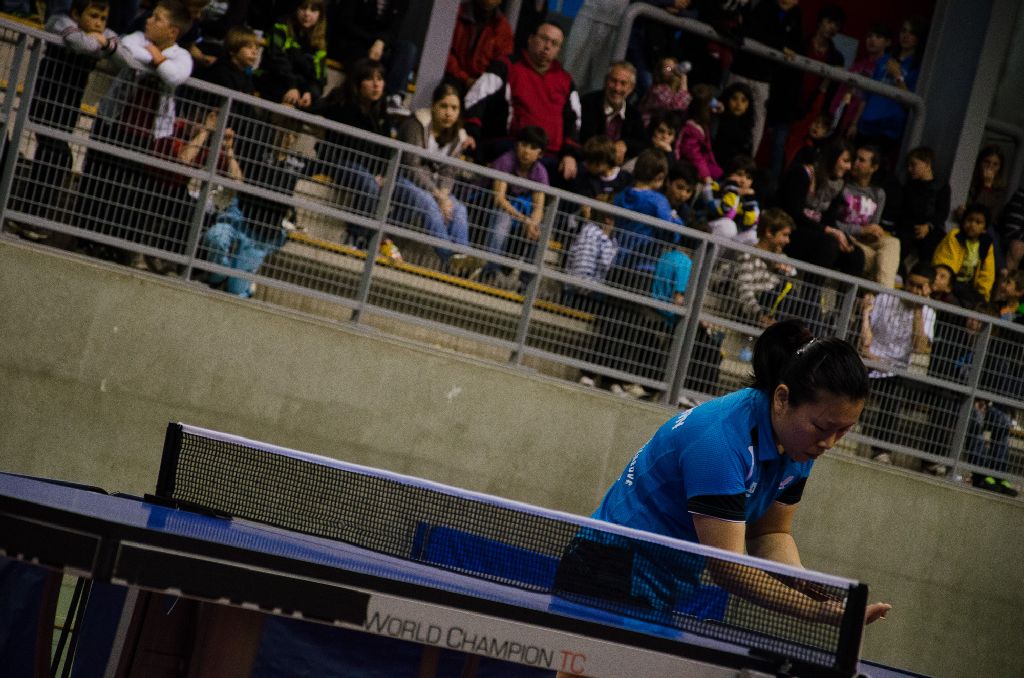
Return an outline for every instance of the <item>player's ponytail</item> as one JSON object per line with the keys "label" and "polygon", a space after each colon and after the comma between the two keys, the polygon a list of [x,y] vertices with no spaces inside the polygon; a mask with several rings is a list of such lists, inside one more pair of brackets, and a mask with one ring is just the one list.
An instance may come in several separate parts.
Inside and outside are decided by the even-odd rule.
{"label": "player's ponytail", "polygon": [[779,322],[766,329],[758,339],[754,349],[753,362],[754,375],[753,386],[769,394],[780,384],[787,384],[790,403],[795,406],[808,401],[817,401],[819,391],[823,390],[855,400],[864,400],[870,391],[866,368],[853,346],[840,338],[815,339],[802,321],[794,319]]}

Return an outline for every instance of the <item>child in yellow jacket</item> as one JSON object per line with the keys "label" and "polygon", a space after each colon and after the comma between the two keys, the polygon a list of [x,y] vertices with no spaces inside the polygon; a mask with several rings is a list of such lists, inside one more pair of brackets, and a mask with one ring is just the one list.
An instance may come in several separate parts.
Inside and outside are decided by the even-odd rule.
{"label": "child in yellow jacket", "polygon": [[935,250],[932,261],[933,266],[946,265],[955,272],[955,282],[961,286],[973,290],[980,295],[985,301],[989,300],[995,277],[995,259],[992,239],[986,232],[990,217],[988,209],[980,204],[972,204],[965,209],[961,218],[960,227],[954,229],[947,234]]}

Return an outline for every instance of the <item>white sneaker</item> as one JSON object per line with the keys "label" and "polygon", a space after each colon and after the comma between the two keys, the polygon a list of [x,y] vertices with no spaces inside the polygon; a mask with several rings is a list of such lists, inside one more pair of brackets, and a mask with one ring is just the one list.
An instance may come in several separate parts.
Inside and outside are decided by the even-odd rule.
{"label": "white sneaker", "polygon": [[404,98],[400,95],[396,94],[387,97],[386,102],[388,115],[408,117],[413,113],[404,105]]}
{"label": "white sneaker", "polygon": [[596,387],[596,382],[592,377],[586,376],[582,376],[579,380],[579,384],[589,387]]}
{"label": "white sneaker", "polygon": [[613,394],[617,395],[621,397],[629,397],[628,395],[620,384],[615,383],[609,387],[609,391]]}
{"label": "white sneaker", "polygon": [[648,392],[641,386],[637,384],[630,384],[624,387],[624,391],[630,396],[636,398],[642,398],[647,396]]}
{"label": "white sneaker", "polygon": [[882,452],[873,457],[873,460],[879,463],[883,464],[887,464],[892,465],[892,460],[890,454],[886,452]]}
{"label": "white sneaker", "polygon": [[931,463],[933,464],[928,464],[925,468],[926,471],[931,474],[940,477],[944,477],[947,475],[948,471],[947,467],[943,465],[935,463]]}

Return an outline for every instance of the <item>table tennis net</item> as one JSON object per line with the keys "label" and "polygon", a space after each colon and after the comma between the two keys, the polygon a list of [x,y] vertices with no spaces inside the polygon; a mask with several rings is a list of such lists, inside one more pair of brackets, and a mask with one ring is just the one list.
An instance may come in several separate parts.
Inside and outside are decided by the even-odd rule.
{"label": "table tennis net", "polygon": [[[343,542],[378,553],[578,603],[616,615],[750,647],[759,654],[790,658],[851,676],[857,659],[867,588],[856,582],[717,551],[706,547],[380,470],[351,464],[182,424],[169,424],[156,496],[188,509],[200,509]],[[846,607],[840,623],[816,621],[792,609],[808,610],[825,599]],[[751,603],[750,589],[775,590],[773,605]]]}

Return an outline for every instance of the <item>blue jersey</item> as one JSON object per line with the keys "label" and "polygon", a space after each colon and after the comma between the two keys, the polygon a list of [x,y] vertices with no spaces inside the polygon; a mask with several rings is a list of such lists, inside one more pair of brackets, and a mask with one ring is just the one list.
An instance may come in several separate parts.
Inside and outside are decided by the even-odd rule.
{"label": "blue jersey", "polygon": [[693,542],[698,541],[690,511],[701,513],[702,498],[730,496],[735,498],[735,514],[715,516],[750,524],[758,520],[786,490],[801,487],[811,470],[813,461],[798,463],[778,452],[771,425],[769,397],[759,389],[747,388],[687,410],[665,423],[632,459],[617,481],[610,488],[593,516],[598,519]]}

